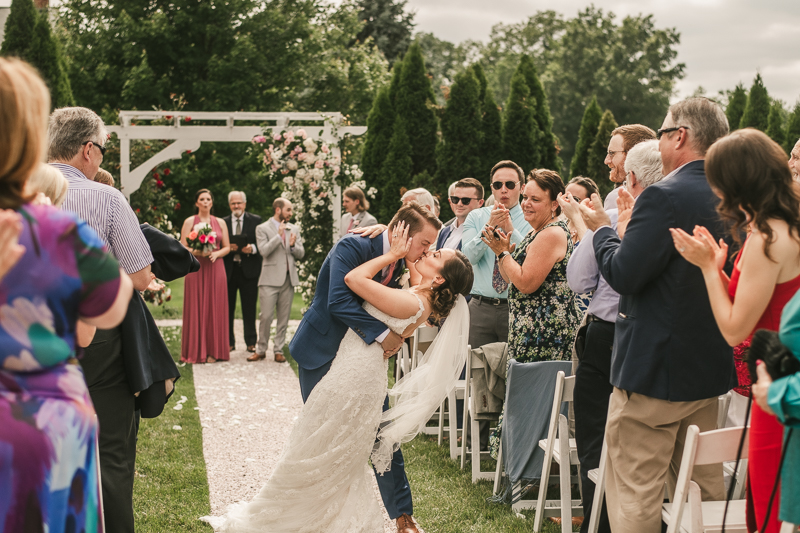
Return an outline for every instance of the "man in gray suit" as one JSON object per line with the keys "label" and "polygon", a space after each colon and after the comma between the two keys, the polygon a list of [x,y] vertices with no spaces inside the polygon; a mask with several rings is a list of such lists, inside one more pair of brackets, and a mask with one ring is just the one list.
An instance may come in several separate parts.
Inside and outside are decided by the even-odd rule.
{"label": "man in gray suit", "polygon": [[282,352],[293,298],[294,288],[299,282],[295,260],[303,259],[304,253],[303,242],[297,227],[289,222],[293,213],[292,203],[285,199],[279,198],[273,202],[274,216],[256,227],[256,241],[258,251],[263,258],[261,274],[258,283],[261,314],[256,352],[246,360],[257,361],[265,359],[273,316],[273,312],[277,309],[277,327],[273,345],[274,358],[276,362],[286,362]]}

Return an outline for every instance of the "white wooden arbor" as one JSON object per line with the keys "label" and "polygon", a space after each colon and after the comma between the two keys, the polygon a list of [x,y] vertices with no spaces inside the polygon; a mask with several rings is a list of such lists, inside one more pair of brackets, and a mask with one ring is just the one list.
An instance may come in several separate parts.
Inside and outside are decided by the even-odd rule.
{"label": "white wooden arbor", "polygon": [[[288,112],[204,112],[182,111],[120,111],[120,125],[107,125],[108,131],[117,135],[120,143],[121,183],[123,193],[128,197],[139,188],[146,175],[159,164],[172,159],[180,159],[183,153],[199,149],[202,142],[251,142],[254,137],[262,134],[265,127],[272,127],[274,131],[305,129],[311,138],[320,138],[330,145],[334,155],[341,156],[338,143],[345,134],[361,135],[368,129],[364,126],[344,126],[342,113]],[[175,140],[135,169],[130,169],[130,140]],[[333,214],[335,222],[341,218],[341,189],[338,185],[334,187]],[[167,125],[136,125],[131,122],[136,120],[149,121],[158,119],[166,120],[171,123]],[[194,120],[206,122],[219,122],[219,125],[190,125]],[[237,121],[248,125],[236,125]]]}

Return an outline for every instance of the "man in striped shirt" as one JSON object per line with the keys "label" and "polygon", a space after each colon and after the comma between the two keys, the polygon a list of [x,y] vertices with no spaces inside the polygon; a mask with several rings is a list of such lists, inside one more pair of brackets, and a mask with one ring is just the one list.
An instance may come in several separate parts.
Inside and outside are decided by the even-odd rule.
{"label": "man in striped shirt", "polygon": [[[103,120],[90,109],[74,107],[57,109],[50,117],[48,158],[51,164],[60,170],[69,182],[68,194],[61,208],[75,213],[99,234],[129,276],[137,290],[143,290],[150,284],[152,255],[135,215],[122,194],[114,188],[92,181],[103,159],[107,134]],[[92,342],[86,349],[81,363],[100,425],[99,444],[105,523],[108,532],[134,533],[132,498],[136,447],[135,397],[128,385],[122,353],[119,327],[111,330],[97,330]]]}

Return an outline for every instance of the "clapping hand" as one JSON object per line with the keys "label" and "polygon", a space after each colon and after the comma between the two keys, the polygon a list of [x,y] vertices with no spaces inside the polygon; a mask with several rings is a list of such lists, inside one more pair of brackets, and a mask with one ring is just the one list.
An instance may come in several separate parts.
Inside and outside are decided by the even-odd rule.
{"label": "clapping hand", "polygon": [[617,200],[616,200],[618,212],[617,232],[621,240],[623,238],[628,224],[631,217],[633,208],[635,204],[635,200],[625,187],[621,187]]}
{"label": "clapping hand", "polygon": [[286,223],[285,221],[281,221],[279,225],[278,232],[281,237],[283,237],[285,232],[286,227]]}
{"label": "clapping hand", "polygon": [[404,258],[409,253],[413,238],[408,237],[409,228],[403,221],[399,221],[392,231],[392,238],[391,247],[389,253],[391,255],[397,260]]}
{"label": "clapping hand", "polygon": [[22,230],[22,224],[20,215],[11,210],[0,210],[0,281],[13,268],[23,255],[25,251],[25,247],[17,243]]}
{"label": "clapping hand", "polygon": [[297,234],[293,233],[290,233],[289,246],[292,247],[295,245],[297,237]]}
{"label": "clapping hand", "polygon": [[382,234],[389,227],[380,223],[375,225],[354,228],[349,231],[349,233],[353,233],[365,237],[374,238]]}
{"label": "clapping hand", "polygon": [[557,200],[564,214],[572,224],[571,236],[575,242],[582,240],[587,229],[581,214],[578,201],[571,193],[558,193]]}
{"label": "clapping hand", "polygon": [[704,270],[714,268],[721,271],[727,260],[728,246],[721,238],[718,244],[711,234],[705,227],[695,226],[693,236],[678,228],[671,228],[670,230],[676,248],[683,258],[692,264]]}
{"label": "clapping hand", "polygon": [[513,252],[516,245],[510,242],[511,240],[511,233],[507,233],[499,228],[493,228],[488,225],[486,225],[483,230],[481,240],[489,246],[496,255],[498,255],[504,251]]}
{"label": "clapping hand", "polygon": [[507,233],[511,233],[513,230],[513,225],[511,220],[510,213],[506,206],[498,203],[494,207],[490,215],[488,225],[502,228]]}
{"label": "clapping hand", "polygon": [[585,224],[588,229],[594,231],[601,227],[611,225],[610,219],[603,207],[602,198],[596,193],[592,193],[591,199],[584,199],[578,206]]}

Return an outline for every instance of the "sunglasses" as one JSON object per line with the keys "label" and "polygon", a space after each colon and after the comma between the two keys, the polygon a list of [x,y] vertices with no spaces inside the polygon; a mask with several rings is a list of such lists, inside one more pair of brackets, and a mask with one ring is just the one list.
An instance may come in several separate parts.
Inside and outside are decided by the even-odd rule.
{"label": "sunglasses", "polygon": [[477,198],[460,197],[454,196],[450,196],[449,198],[450,202],[456,205],[460,202],[465,206],[470,204],[473,200],[477,200]]}
{"label": "sunglasses", "polygon": [[658,130],[656,136],[659,141],[663,134],[670,133],[676,131],[677,131],[682,128],[687,130],[691,128],[684,126],[675,126],[677,127],[663,128]]}
{"label": "sunglasses", "polygon": [[492,183],[492,187],[496,190],[500,190],[504,185],[509,190],[514,190],[519,182],[515,181],[497,181]]}
{"label": "sunglasses", "polygon": [[81,146],[91,143],[95,146],[100,150],[102,156],[104,156],[106,152],[106,147],[98,144],[94,143],[94,141],[87,141],[81,144],[83,145]]}

